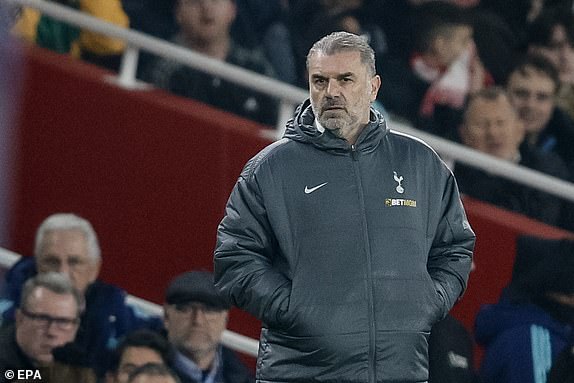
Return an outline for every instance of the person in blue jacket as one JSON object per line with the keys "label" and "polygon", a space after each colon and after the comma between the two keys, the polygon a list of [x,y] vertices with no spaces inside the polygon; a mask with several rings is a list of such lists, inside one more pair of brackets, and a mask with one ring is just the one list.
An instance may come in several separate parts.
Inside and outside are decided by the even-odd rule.
{"label": "person in blue jacket", "polygon": [[559,355],[574,340],[574,240],[556,240],[525,236],[518,239],[516,257],[511,282],[503,292],[498,303],[482,306],[476,318],[475,335],[478,343],[486,347],[480,370],[481,383],[545,383],[552,365]]}
{"label": "person in blue jacket", "polygon": [[162,328],[161,318],[147,316],[126,303],[126,292],[118,287],[98,280],[101,263],[100,248],[96,234],[91,224],[83,218],[73,214],[59,213],[50,216],[44,220],[37,230],[35,240],[34,257],[23,257],[7,272],[4,289],[0,297],[0,308],[3,324],[13,322],[16,308],[24,283],[31,277],[39,273],[56,272],[67,274],[75,287],[85,296],[85,309],[81,317],[81,324],[74,342],[84,353],[68,356],[82,358],[81,364],[90,366],[100,375],[104,375],[112,351],[121,337],[125,334],[138,328],[146,327],[158,330]]}

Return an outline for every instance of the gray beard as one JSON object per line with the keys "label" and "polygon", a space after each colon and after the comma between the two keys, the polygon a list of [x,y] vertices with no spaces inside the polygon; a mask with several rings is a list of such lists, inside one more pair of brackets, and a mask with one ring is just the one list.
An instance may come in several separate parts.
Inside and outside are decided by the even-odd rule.
{"label": "gray beard", "polygon": [[347,122],[342,120],[343,119],[329,119],[325,121],[320,121],[321,125],[326,129],[328,130],[337,137],[339,138],[343,138],[343,134],[342,133],[345,127],[348,126]]}

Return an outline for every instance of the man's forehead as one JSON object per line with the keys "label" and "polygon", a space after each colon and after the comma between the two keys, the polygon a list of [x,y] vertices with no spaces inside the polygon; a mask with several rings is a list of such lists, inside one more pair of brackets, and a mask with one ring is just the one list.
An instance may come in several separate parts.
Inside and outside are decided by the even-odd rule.
{"label": "man's forehead", "polygon": [[38,308],[42,308],[59,310],[63,310],[63,308],[68,308],[70,312],[74,313],[77,308],[76,300],[71,293],[57,293],[40,285],[39,287],[35,288],[27,301],[27,304]]}
{"label": "man's forehead", "polygon": [[357,51],[352,51],[346,50],[328,54],[321,52],[316,53],[309,57],[309,70],[310,74],[328,72],[332,74],[355,73],[364,72],[366,69],[366,65],[361,62],[361,54]]}
{"label": "man's forehead", "polygon": [[532,85],[532,80],[536,80],[536,81],[541,83],[548,82],[553,84],[553,80],[549,75],[542,71],[532,67],[527,67],[522,70],[517,70],[519,71],[512,72],[509,78],[509,83],[511,84],[515,81],[527,81]]}

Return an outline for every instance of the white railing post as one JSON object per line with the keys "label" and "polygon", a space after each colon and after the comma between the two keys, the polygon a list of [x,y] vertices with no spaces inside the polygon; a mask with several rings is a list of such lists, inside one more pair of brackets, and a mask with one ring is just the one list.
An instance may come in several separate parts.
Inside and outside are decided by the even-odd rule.
{"label": "white railing post", "polygon": [[123,54],[120,67],[119,72],[118,78],[116,83],[121,86],[130,89],[137,87],[136,77],[137,65],[138,67],[139,50],[137,47],[128,44]]}

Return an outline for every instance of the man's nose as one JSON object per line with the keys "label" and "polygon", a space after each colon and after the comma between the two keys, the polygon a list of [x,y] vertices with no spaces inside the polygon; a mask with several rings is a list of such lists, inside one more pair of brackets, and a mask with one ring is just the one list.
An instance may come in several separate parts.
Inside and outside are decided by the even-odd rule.
{"label": "man's nose", "polygon": [[71,270],[69,265],[68,262],[64,261],[60,263],[59,263],[55,271],[69,276],[71,275]]}
{"label": "man's nose", "polygon": [[497,136],[498,130],[496,124],[491,122],[489,122],[485,124],[484,130],[486,137],[491,138]]}
{"label": "man's nose", "polygon": [[55,337],[57,334],[57,330],[56,323],[53,321],[49,321],[46,325],[46,336],[51,337]]}
{"label": "man's nose", "polygon": [[326,88],[326,94],[329,96],[336,96],[340,95],[340,86],[337,80],[330,80],[329,81]]}
{"label": "man's nose", "polygon": [[196,307],[191,310],[190,314],[192,322],[197,323],[203,323],[206,319],[205,313],[203,309],[199,308]]}

